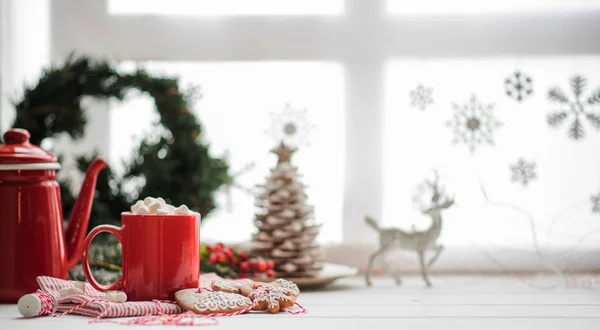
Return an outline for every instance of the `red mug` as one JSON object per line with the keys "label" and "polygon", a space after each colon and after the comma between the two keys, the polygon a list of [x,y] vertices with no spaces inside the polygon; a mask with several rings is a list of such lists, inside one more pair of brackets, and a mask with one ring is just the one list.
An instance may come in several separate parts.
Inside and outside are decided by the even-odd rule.
{"label": "red mug", "polygon": [[[122,227],[107,225],[98,226],[89,233],[85,240],[82,260],[83,270],[88,281],[93,287],[100,291],[124,291],[127,295],[129,301],[174,300],[174,293],[179,290],[189,288],[198,288],[200,272],[199,247],[199,233],[200,219],[199,214],[179,215],[142,215],[126,212],[122,214]],[[98,283],[92,276],[89,264],[88,256],[90,244],[95,236],[102,232],[108,232],[116,236],[122,244],[122,277],[112,285],[105,286]]]}

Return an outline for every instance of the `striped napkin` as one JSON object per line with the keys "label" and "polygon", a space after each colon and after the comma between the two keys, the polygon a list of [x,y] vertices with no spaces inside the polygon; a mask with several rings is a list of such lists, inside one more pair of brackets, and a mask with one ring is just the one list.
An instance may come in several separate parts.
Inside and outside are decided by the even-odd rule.
{"label": "striped napkin", "polygon": [[[152,315],[165,314],[178,314],[185,311],[174,301],[128,301],[124,303],[118,303],[110,302],[103,298],[104,293],[99,291],[92,287],[89,283],[85,283],[85,290],[84,295],[71,295],[64,297],[60,297],[59,290],[65,287],[74,287],[75,282],[46,276],[38,276],[37,280],[40,290],[55,297],[57,301],[57,305],[56,312],[61,313],[75,314],[99,318],[109,318],[128,317]],[[211,282],[223,279],[214,273],[207,273],[200,276],[200,288],[205,289],[210,289]],[[241,284],[251,284],[253,281],[246,279],[238,280],[226,280],[224,281]]]}

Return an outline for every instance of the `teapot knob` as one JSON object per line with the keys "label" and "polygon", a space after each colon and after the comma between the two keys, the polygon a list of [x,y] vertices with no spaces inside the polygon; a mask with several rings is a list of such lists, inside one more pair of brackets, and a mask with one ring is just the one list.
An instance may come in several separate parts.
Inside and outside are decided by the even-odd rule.
{"label": "teapot knob", "polygon": [[4,142],[7,144],[22,144],[28,142],[30,137],[30,133],[26,130],[22,129],[12,129],[8,131],[3,135]]}

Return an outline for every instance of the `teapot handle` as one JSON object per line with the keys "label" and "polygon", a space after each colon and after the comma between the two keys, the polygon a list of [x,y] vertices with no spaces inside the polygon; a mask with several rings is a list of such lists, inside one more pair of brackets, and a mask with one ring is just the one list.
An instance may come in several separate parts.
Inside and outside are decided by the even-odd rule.
{"label": "teapot handle", "polygon": [[94,288],[98,290],[103,292],[115,290],[121,290],[124,288],[123,281],[124,283],[123,277],[119,278],[116,282],[110,285],[106,286],[102,285],[95,280],[91,272],[88,257],[90,244],[95,236],[102,232],[108,232],[112,234],[122,243],[121,228],[115,226],[109,225],[101,225],[96,227],[89,233],[84,242],[84,246],[82,254],[82,264],[84,273],[87,280]]}

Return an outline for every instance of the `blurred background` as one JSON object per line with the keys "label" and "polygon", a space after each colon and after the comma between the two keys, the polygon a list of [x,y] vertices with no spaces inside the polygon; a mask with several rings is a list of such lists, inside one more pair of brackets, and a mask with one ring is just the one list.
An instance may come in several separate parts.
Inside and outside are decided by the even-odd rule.
{"label": "blurred background", "polygon": [[[293,159],[307,187],[308,202],[314,206],[315,220],[322,224],[318,238],[329,260],[362,268],[378,243],[378,235],[363,222],[367,214],[384,226],[421,230],[431,226],[431,219],[419,211],[414,198],[420,183],[436,169],[456,204],[442,212],[443,228],[439,243],[446,247],[433,271],[460,272],[548,271],[540,253],[571,270],[600,270],[600,0],[420,0],[85,0],[0,0],[1,131],[9,130],[15,117],[15,101],[21,100],[24,86],[34,86],[44,68],[62,63],[72,52],[114,62],[121,72],[131,72],[141,65],[152,74],[178,77],[181,88],[198,86],[201,96],[191,109],[203,126],[203,138],[210,146],[210,154],[227,159],[235,184],[220,188],[215,196],[217,207],[202,221],[202,241],[235,244],[247,242],[254,231],[255,197],[249,189],[263,183],[277,159],[269,151],[278,143],[270,133],[277,113],[291,111],[299,133],[298,150]],[[64,156],[61,176],[69,178],[77,188],[82,176],[76,169],[75,156],[95,150],[108,161],[116,175],[122,174],[144,136],[152,133],[159,116],[149,95],[133,94],[122,102],[84,98],[82,106],[88,119],[84,136],[77,141],[67,134],[56,134],[41,145]],[[412,254],[396,258],[408,270],[417,268]]]}

